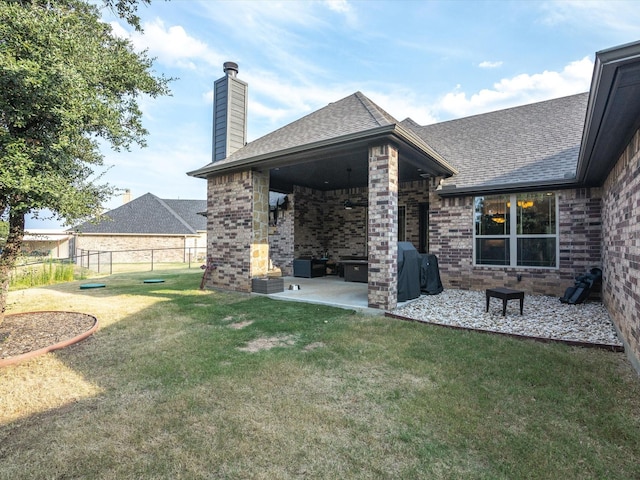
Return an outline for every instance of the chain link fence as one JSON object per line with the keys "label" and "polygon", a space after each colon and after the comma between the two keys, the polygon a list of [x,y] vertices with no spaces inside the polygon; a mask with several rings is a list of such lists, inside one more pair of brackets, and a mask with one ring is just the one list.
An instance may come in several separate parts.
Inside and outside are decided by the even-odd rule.
{"label": "chain link fence", "polygon": [[104,251],[77,249],[75,253],[74,262],[77,266],[102,274],[112,274],[116,273],[152,271],[172,269],[199,268],[206,263],[206,247],[188,247],[182,248],[138,249],[110,251]]}

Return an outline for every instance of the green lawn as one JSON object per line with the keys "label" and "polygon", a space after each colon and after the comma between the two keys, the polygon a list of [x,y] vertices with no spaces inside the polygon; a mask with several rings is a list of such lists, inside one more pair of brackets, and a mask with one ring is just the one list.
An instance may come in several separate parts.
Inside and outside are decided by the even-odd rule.
{"label": "green lawn", "polygon": [[89,312],[101,319],[101,329],[85,342],[25,363],[0,370],[0,479],[69,478],[114,479],[303,479],[640,479],[640,381],[623,354],[457,331],[380,317],[364,316],[336,308],[272,300],[267,298],[198,290],[201,271],[163,272],[164,284],[141,284],[150,274],[121,274],[101,279],[106,289],[80,291],[77,282],[17,292],[10,298],[11,311],[58,309]]}

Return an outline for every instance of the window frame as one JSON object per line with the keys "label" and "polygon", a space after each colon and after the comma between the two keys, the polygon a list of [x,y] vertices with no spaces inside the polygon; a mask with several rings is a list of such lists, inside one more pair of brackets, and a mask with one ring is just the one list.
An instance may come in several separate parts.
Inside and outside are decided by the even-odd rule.
{"label": "window frame", "polygon": [[[473,235],[472,243],[473,257],[473,267],[506,268],[533,269],[546,270],[559,270],[560,237],[559,226],[559,207],[558,196],[556,192],[543,192],[547,195],[552,195],[554,198],[555,216],[555,233],[549,234],[518,234],[518,215],[517,208],[518,196],[533,195],[539,194],[541,192],[519,192],[509,194],[479,195],[473,197],[473,217],[472,221]],[[492,197],[508,197],[509,207],[509,232],[504,234],[496,235],[478,235],[476,227],[477,220],[476,203],[478,198],[490,198]],[[518,240],[522,239],[555,238],[555,263],[553,266],[519,265],[518,250]],[[509,263],[501,264],[477,263],[477,239],[505,239],[509,244]]]}

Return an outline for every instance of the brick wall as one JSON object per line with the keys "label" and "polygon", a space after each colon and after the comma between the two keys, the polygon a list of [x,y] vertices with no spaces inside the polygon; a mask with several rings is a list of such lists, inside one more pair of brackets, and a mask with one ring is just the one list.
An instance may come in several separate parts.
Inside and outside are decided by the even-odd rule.
{"label": "brick wall", "polygon": [[603,298],[610,314],[625,343],[627,353],[637,370],[640,371],[640,129],[634,136],[631,141],[604,183],[603,208]]}
{"label": "brick wall", "polygon": [[291,194],[287,197],[288,199],[287,210],[278,210],[277,224],[269,226],[269,244],[270,258],[274,267],[278,267],[284,276],[290,276],[294,273],[292,269],[294,254],[294,221],[296,204],[295,201],[295,195]]}
{"label": "brick wall", "polygon": [[142,235],[105,235],[77,234],[75,238],[76,256],[81,251],[112,251],[111,258],[112,263],[142,263],[151,261],[152,249],[154,262],[183,262],[188,261],[189,247],[195,256],[197,251],[197,257],[192,257],[192,261],[203,259],[206,246],[206,233],[196,236]]}
{"label": "brick wall", "polygon": [[250,255],[252,239],[253,215],[252,209],[253,193],[253,171],[244,172],[208,177],[208,194],[207,203],[208,207],[207,228],[209,236],[208,241],[208,263],[215,268],[209,275],[206,285],[210,287],[249,292],[251,288],[250,265]]}
{"label": "brick wall", "polygon": [[326,192],[325,199],[325,208],[327,212],[325,219],[325,241],[330,257],[335,258],[354,256],[367,257],[367,208],[357,206],[347,211],[344,207],[344,202],[348,199],[355,203],[364,203],[368,201],[366,188],[352,188],[348,189]]}
{"label": "brick wall", "polygon": [[[573,285],[576,276],[587,271],[594,266],[600,266],[602,225],[600,219],[602,200],[602,189],[583,189],[563,190],[558,192],[559,218],[559,243],[560,256],[558,269],[543,269],[520,267],[503,267],[473,266],[473,197],[439,197],[433,189],[430,194],[429,224],[430,228],[430,252],[438,257],[441,277],[445,288],[455,288],[477,290],[499,286],[509,286],[535,294],[562,296],[567,287]],[[516,280],[521,274],[521,281]]]}
{"label": "brick wall", "polygon": [[422,203],[428,203],[429,199],[429,181],[427,180],[412,182],[404,182],[399,185],[398,200],[399,207],[405,205],[406,211],[406,241],[411,242],[417,250],[419,247],[419,205]]}
{"label": "brick wall", "polygon": [[309,256],[320,257],[320,253],[326,248],[326,232],[323,222],[325,214],[324,195],[323,191],[318,191],[308,188],[296,186],[294,190],[294,194],[296,206],[294,214],[294,257]]}

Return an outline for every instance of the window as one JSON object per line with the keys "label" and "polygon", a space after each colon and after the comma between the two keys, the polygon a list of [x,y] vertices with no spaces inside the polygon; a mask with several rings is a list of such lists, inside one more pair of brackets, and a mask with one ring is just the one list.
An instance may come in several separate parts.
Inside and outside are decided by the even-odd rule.
{"label": "window", "polygon": [[558,236],[556,195],[552,193],[528,193],[520,194],[475,197],[474,239],[475,265],[523,266],[553,268],[557,267]]}
{"label": "window", "polygon": [[398,206],[398,241],[406,241],[406,206],[402,205],[403,206]]}

